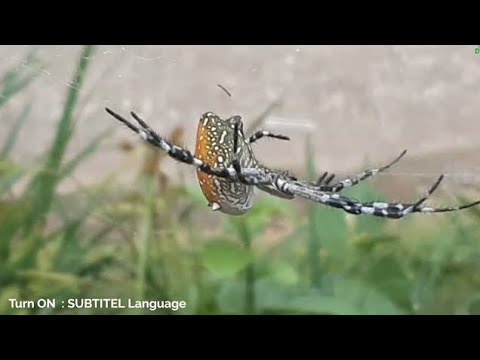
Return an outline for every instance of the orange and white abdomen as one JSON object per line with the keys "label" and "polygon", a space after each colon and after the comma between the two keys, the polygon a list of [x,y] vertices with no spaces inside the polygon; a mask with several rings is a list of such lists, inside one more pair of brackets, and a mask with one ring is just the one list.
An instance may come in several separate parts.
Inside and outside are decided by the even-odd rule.
{"label": "orange and white abdomen", "polygon": [[[233,145],[234,123],[231,118],[225,120],[210,112],[206,112],[201,118],[198,124],[196,138],[195,157],[201,160],[212,167],[225,167],[229,165],[233,157]],[[197,170],[197,177],[201,189],[209,204],[213,210],[217,210],[230,215],[240,215],[244,213],[253,206],[254,191],[253,187],[216,177]],[[246,164],[250,166],[255,162],[251,154],[251,150],[245,140],[243,134],[239,134],[239,146],[240,162],[242,165]]]}

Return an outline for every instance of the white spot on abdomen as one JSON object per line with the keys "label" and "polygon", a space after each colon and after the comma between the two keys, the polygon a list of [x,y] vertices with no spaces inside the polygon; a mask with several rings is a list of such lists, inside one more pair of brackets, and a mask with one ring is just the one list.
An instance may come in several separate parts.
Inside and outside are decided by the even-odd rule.
{"label": "white spot on abdomen", "polygon": [[226,131],[223,131],[219,142],[221,144],[223,144],[226,134],[227,134]]}

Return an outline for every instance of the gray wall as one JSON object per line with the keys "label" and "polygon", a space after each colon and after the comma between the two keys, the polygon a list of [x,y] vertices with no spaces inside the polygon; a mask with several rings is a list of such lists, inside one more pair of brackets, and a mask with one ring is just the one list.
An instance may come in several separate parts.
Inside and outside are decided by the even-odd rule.
{"label": "gray wall", "polygon": [[[480,55],[476,55],[473,46],[98,46],[89,71],[78,109],[77,128],[69,154],[74,154],[93,137],[110,126],[115,131],[101,150],[75,174],[75,181],[83,183],[96,182],[114,169],[123,168],[126,180],[136,166],[135,158],[125,163],[126,155],[118,151],[116,144],[120,139],[137,140],[130,132],[116,124],[102,109],[107,106],[126,115],[134,109],[160,133],[167,134],[177,125],[185,126],[185,144],[192,150],[197,121],[204,111],[213,111],[222,116],[241,114],[247,126],[273,101],[283,95],[281,105],[275,109],[262,127],[292,137],[292,142],[268,140],[256,146],[258,157],[269,165],[303,171],[305,134],[310,134],[315,148],[317,169],[344,173],[359,170],[367,158],[374,163],[389,161],[405,148],[409,150],[405,163],[390,172],[399,176],[411,175],[416,180],[424,176],[428,182],[440,172],[448,173],[450,182],[480,183],[480,162],[476,155],[479,148],[480,80]],[[32,162],[53,136],[55,125],[59,118],[79,52],[80,46],[40,46],[38,56],[47,63],[47,68],[29,88],[0,111],[0,142],[27,101],[33,101],[32,118],[16,149],[16,159],[25,163]],[[20,61],[30,46],[0,46],[0,68],[2,72]],[[165,168],[177,172],[178,164],[168,161]],[[224,85],[232,94],[230,99],[216,84]],[[24,71],[30,64],[23,64],[18,71]]]}

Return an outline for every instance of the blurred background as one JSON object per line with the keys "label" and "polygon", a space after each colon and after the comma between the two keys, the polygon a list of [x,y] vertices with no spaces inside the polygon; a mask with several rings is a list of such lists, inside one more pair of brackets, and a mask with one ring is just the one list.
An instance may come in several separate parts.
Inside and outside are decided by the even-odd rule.
{"label": "blurred background", "polygon": [[[4,46],[0,50],[0,314],[476,314],[480,313],[480,207],[456,213],[411,216],[398,221],[351,215],[300,199],[284,200],[259,193],[255,207],[244,216],[234,217],[211,211],[200,191],[193,168],[183,165],[148,147],[104,111],[105,106],[127,117],[133,109],[160,134],[193,151],[197,121],[208,110],[222,116],[241,115],[248,133],[261,129],[290,136],[290,141],[265,139],[253,145],[258,159],[269,167],[288,169],[303,178],[314,179],[325,171],[335,173],[338,180],[368,168],[385,165],[407,148],[407,155],[390,170],[344,192],[364,201],[411,201],[421,196],[442,172],[446,179],[428,202],[431,206],[452,206],[480,198],[480,166],[477,115],[480,111],[480,55],[475,46]],[[107,298],[164,301],[163,309],[66,308],[66,299]],[[56,307],[14,308],[8,299],[31,300],[56,299]],[[185,308],[173,311],[166,301],[185,301]]]}

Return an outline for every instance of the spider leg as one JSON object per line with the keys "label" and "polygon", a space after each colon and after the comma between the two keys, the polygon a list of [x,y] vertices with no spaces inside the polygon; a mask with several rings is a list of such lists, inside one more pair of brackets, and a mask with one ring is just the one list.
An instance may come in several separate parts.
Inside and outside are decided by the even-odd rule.
{"label": "spider leg", "polygon": [[252,135],[247,139],[247,143],[251,144],[259,140],[264,137],[269,137],[284,140],[290,140],[290,138],[286,136],[277,134],[274,134],[264,130],[259,130]]}
{"label": "spider leg", "polygon": [[262,166],[256,166],[255,168],[247,169],[242,169],[239,161],[240,151],[238,146],[240,126],[240,122],[236,121],[234,126],[233,145],[233,158],[231,162],[231,165],[234,169],[240,182],[247,185],[256,185],[259,189],[268,193],[271,195],[286,199],[293,199],[294,195],[280,190],[274,185],[274,180],[277,176],[292,180],[296,180],[296,178],[286,172],[274,171]]}
{"label": "spider leg", "polygon": [[321,185],[321,184],[325,178],[328,174],[328,172],[324,172],[318,179],[316,183],[317,185]]}
{"label": "spider leg", "polygon": [[[318,187],[322,185],[322,182],[324,186],[328,185],[333,179],[335,176],[335,174],[330,174],[330,175],[327,179],[325,179],[329,172],[324,172],[318,179],[316,183]],[[324,178],[325,180],[324,182]]]}
{"label": "spider leg", "polygon": [[[293,194],[283,191],[277,188],[275,184],[274,180],[270,184],[261,184],[257,185],[258,189],[265,192],[277,197],[290,200],[294,198]],[[262,170],[266,172],[267,174],[271,173],[273,178],[274,179],[277,176],[286,178],[293,181],[297,181],[296,177],[288,172],[289,171],[273,170],[269,169],[262,166]]]}
{"label": "spider leg", "polygon": [[234,169],[222,168],[214,168],[205,163],[201,160],[194,157],[190,151],[177,146],[164,139],[148,126],[138,115],[133,112],[131,112],[132,117],[140,124],[141,128],[136,126],[120,115],[107,108],[105,110],[112,116],[124,124],[129,128],[140,136],[143,140],[156,147],[166,152],[171,157],[176,160],[193,166],[209,174],[225,178],[235,178],[236,176]]}
{"label": "spider leg", "polygon": [[238,146],[238,135],[240,126],[240,122],[236,121],[234,126],[233,145],[233,158],[231,162],[231,166],[233,167],[240,182],[245,184],[249,184],[242,173],[241,164],[240,166],[239,157],[239,150],[240,150]]}
{"label": "spider leg", "polygon": [[248,185],[271,184],[274,180],[276,174],[271,174],[262,169],[252,168],[241,169],[239,165],[237,170],[233,167],[212,167],[197,158],[189,151],[173,144],[159,135],[144,121],[135,113],[131,112],[132,117],[140,124],[141,128],[136,126],[120,115],[107,108],[106,109],[107,113],[114,117],[140,136],[143,140],[156,147],[164,151],[175,160],[191,165],[208,174],[234,181],[240,181]]}
{"label": "spider leg", "polygon": [[443,178],[443,175],[442,175],[426,196],[410,207],[405,209],[404,214],[416,212],[429,213],[435,213],[446,212],[457,211],[469,208],[474,206],[480,204],[480,200],[474,201],[470,203],[464,205],[453,207],[435,208],[423,206],[420,206],[427,198],[438,186],[440,182]]}
{"label": "spider leg", "polygon": [[480,204],[480,200],[461,206],[435,209],[435,208],[421,206],[438,187],[445,176],[441,175],[429,190],[426,195],[415,202],[410,204],[402,203],[368,202],[363,203],[358,200],[334,193],[330,193],[319,190],[317,186],[307,182],[293,181],[277,176],[275,183],[278,188],[285,192],[333,207],[341,209],[351,214],[357,215],[366,214],[381,217],[395,219],[400,219],[411,213],[418,212],[429,213],[453,211],[465,209]]}
{"label": "spider leg", "polygon": [[398,203],[371,202],[367,203],[361,203],[359,209],[353,210],[359,214],[371,214],[375,216],[385,217],[395,219],[399,219],[413,212],[422,212],[423,207],[421,206],[439,186],[445,175],[441,175],[431,187],[425,195],[412,204]]}
{"label": "spider leg", "polygon": [[412,211],[413,212],[434,213],[457,211],[469,208],[477,205],[480,204],[480,200],[478,200],[464,205],[453,207],[438,208],[424,207],[418,208]]}
{"label": "spider leg", "polygon": [[328,186],[328,184],[334,177],[334,175],[327,179],[323,185],[322,182],[325,177],[326,177],[327,173],[322,174],[322,176],[316,181],[320,191],[331,192],[338,192],[347,187],[351,187],[366,179],[386,170],[396,163],[406,154],[407,150],[404,150],[401,154],[390,163],[379,168],[366,170],[350,178],[340,181],[334,185]]}

